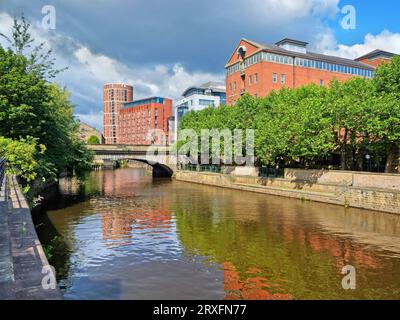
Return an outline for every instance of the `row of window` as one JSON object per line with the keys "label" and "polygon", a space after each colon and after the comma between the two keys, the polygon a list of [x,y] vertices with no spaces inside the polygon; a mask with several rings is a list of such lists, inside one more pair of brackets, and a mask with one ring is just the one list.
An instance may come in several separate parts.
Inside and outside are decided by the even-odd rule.
{"label": "row of window", "polygon": [[[244,68],[246,68],[261,61],[265,61],[283,64],[293,65],[306,68],[310,68],[327,71],[347,74],[366,77],[372,78],[374,75],[374,71],[366,69],[354,67],[338,64],[330,63],[318,60],[307,59],[301,58],[296,58],[293,61],[293,57],[290,57],[282,55],[264,52],[260,52],[245,59],[243,64]],[[239,62],[227,68],[227,75],[231,75],[239,71],[241,68],[242,63]]]}
{"label": "row of window", "polygon": [[127,101],[127,91],[125,88],[124,90],[120,89],[110,89],[112,90],[108,90],[108,96],[109,100],[114,100],[115,96],[115,92],[116,90],[117,101],[118,99],[123,97],[123,101]]}
{"label": "row of window", "polygon": [[202,106],[215,106],[214,100],[199,99],[199,105]]}
{"label": "row of window", "polygon": [[[273,73],[272,77],[272,81],[274,84],[278,84],[278,77],[279,77],[280,83],[282,85],[284,85],[286,82],[286,75],[282,73],[281,75],[280,73],[280,78],[278,75],[278,73]],[[253,75],[250,75],[249,77],[249,81],[248,79],[249,85],[250,85],[258,83],[258,75],[257,73]],[[237,86],[236,82],[234,82],[229,84],[229,90],[235,92],[237,88]],[[324,86],[325,84],[325,82],[322,78],[320,81],[320,86]]]}

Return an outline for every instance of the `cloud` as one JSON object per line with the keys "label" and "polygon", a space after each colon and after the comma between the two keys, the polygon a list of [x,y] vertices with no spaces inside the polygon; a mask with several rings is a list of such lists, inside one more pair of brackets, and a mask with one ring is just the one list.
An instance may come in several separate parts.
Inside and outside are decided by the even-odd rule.
{"label": "cloud", "polygon": [[[197,1],[194,7],[193,1],[181,0],[98,0],[95,6],[89,1],[85,2],[76,0],[65,1],[53,0],[8,0],[3,3],[0,12],[0,33],[10,29],[12,22],[11,15],[19,16],[22,11],[33,22],[32,33],[36,39],[47,42],[48,47],[53,49],[59,69],[67,65],[69,69],[55,79],[72,93],[71,98],[76,106],[76,114],[83,120],[96,127],[101,127],[103,84],[113,82],[133,84],[135,98],[158,95],[177,99],[187,87],[209,81],[224,81],[224,66],[240,38],[244,37],[260,42],[273,43],[284,37],[290,37],[310,42],[310,48],[316,51],[353,58],[378,48],[399,53],[399,34],[384,31],[377,35],[367,35],[363,43],[349,46],[338,43],[333,30],[328,27],[329,23],[337,17],[339,12],[339,0],[249,0],[245,3],[241,0]],[[40,27],[42,5],[54,4],[57,14],[57,30],[46,32]]]}
{"label": "cloud", "polygon": [[400,54],[400,33],[394,33],[387,30],[385,30],[380,33],[376,35],[370,34],[370,33],[365,36],[363,43],[355,44],[350,46],[342,44],[338,44],[332,33],[327,33],[320,36],[319,46],[321,50],[327,54],[329,54],[347,58],[354,59],[377,49],[388,51],[393,53]]}
{"label": "cloud", "polygon": [[102,129],[103,115],[100,113],[91,113],[87,114],[76,114],[76,116],[80,121],[85,123],[91,126],[96,128],[101,131],[102,131]]}
{"label": "cloud", "polygon": [[268,19],[282,19],[290,21],[301,18],[314,16],[318,16],[318,18],[334,18],[339,11],[338,5],[340,0],[295,0],[297,1],[289,0],[267,0],[263,1],[257,0],[249,0],[254,4],[253,8],[260,14],[268,13]]}
{"label": "cloud", "polygon": [[[103,84],[108,83],[126,83],[134,85],[134,94],[136,99],[148,96],[163,96],[177,99],[188,86],[195,84],[199,84],[209,81],[224,81],[224,72],[212,73],[200,71],[189,71],[177,62],[171,65],[161,64],[142,66],[135,65],[131,66],[106,55],[92,52],[90,48],[78,42],[71,37],[58,33],[49,33],[43,30],[37,25],[32,25],[31,32],[37,43],[45,41],[48,48],[52,48],[57,61],[56,67],[68,66],[68,70],[60,74],[56,79],[62,86],[66,86],[71,93],[72,100],[76,106],[76,114],[78,118],[98,128],[102,128],[103,96]],[[12,16],[1,12],[0,17],[0,32],[6,32],[10,30],[13,22]],[[7,42],[2,40],[1,45],[8,46]]]}

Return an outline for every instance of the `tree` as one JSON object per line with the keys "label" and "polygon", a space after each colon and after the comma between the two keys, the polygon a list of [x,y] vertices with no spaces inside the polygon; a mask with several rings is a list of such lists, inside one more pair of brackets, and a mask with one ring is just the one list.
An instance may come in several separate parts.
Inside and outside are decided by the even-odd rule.
{"label": "tree", "polygon": [[328,91],[327,102],[328,111],[331,115],[332,120],[331,127],[335,137],[335,143],[341,155],[341,170],[356,169],[355,158],[355,154],[362,157],[366,144],[365,129],[365,120],[369,117],[374,116],[371,113],[371,106],[374,102],[375,92],[373,83],[370,79],[360,78],[354,78],[342,83],[337,81],[333,81]]}
{"label": "tree", "polygon": [[31,25],[25,18],[23,14],[19,22],[15,17],[14,20],[11,38],[0,32],[1,37],[8,41],[13,52],[20,56],[25,56],[27,59],[27,64],[30,71],[35,73],[43,78],[53,78],[61,72],[68,68],[58,69],[54,69],[55,58],[52,58],[52,49],[45,50],[45,41],[37,45],[34,45],[35,41],[32,37],[29,31]]}
{"label": "tree", "polygon": [[400,173],[400,56],[395,56],[391,63],[385,63],[379,66],[373,81],[377,91],[378,97],[377,97],[373,112],[376,116],[374,119],[368,119],[368,127],[370,132],[376,139],[380,139],[385,146],[387,154],[386,172],[395,172]]}
{"label": "tree", "polygon": [[0,138],[0,158],[5,159],[6,165],[7,173],[19,176],[27,182],[33,181],[37,176],[37,171],[39,164],[35,158],[37,158],[37,155],[45,151],[45,147],[42,145],[38,145],[36,140],[30,137],[26,139],[22,139],[18,141],[1,137]]}
{"label": "tree", "polygon": [[98,137],[96,136],[92,136],[94,135],[90,136],[87,142],[89,144],[93,144],[95,145],[100,144],[100,141]]}
{"label": "tree", "polygon": [[6,50],[0,46],[0,136],[17,141],[23,141],[27,139],[32,139],[39,145],[44,146],[43,152],[33,154],[38,165],[35,169],[37,178],[56,180],[61,171],[68,169],[72,171],[79,171],[90,167],[90,162],[93,156],[77,138],[78,124],[73,114],[74,107],[69,99],[69,94],[65,89],[61,89],[57,84],[48,82],[45,75],[55,75],[51,62],[47,61],[48,54],[41,55],[39,49],[34,49],[33,53],[27,58],[24,49],[30,46],[33,41],[28,31],[30,26],[23,19],[22,23],[14,22],[12,47]]}

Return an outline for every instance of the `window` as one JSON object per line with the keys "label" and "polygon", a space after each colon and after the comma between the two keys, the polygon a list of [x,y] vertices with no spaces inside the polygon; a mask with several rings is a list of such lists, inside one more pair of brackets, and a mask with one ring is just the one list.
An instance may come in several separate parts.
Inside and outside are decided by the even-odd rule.
{"label": "window", "polygon": [[280,80],[281,84],[285,84],[285,74],[281,74],[281,76]]}
{"label": "window", "polygon": [[232,91],[232,83],[230,83],[229,86],[230,91]]}
{"label": "window", "polygon": [[254,76],[254,83],[258,83],[258,74],[257,72]]}
{"label": "window", "polygon": [[273,83],[277,83],[278,76],[277,73],[273,73]]}
{"label": "window", "polygon": [[320,82],[320,86],[323,87],[325,86],[325,83],[323,79],[321,79]]}
{"label": "window", "polygon": [[252,75],[250,75],[249,78],[249,85],[253,84],[252,83]]}
{"label": "window", "polygon": [[234,91],[236,91],[237,87],[236,82],[234,82]]}
{"label": "window", "polygon": [[215,106],[214,102],[213,100],[199,99],[199,105],[204,106]]}

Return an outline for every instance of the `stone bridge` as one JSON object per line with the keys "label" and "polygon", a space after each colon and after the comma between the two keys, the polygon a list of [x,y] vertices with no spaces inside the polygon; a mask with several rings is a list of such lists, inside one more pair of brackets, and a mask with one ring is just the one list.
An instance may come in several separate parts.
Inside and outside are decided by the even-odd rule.
{"label": "stone bridge", "polygon": [[88,149],[94,152],[95,154],[94,164],[99,165],[114,163],[124,160],[133,160],[148,164],[153,168],[153,177],[171,177],[176,170],[176,157],[172,154],[170,146],[145,146],[123,145],[102,145],[88,145]]}

